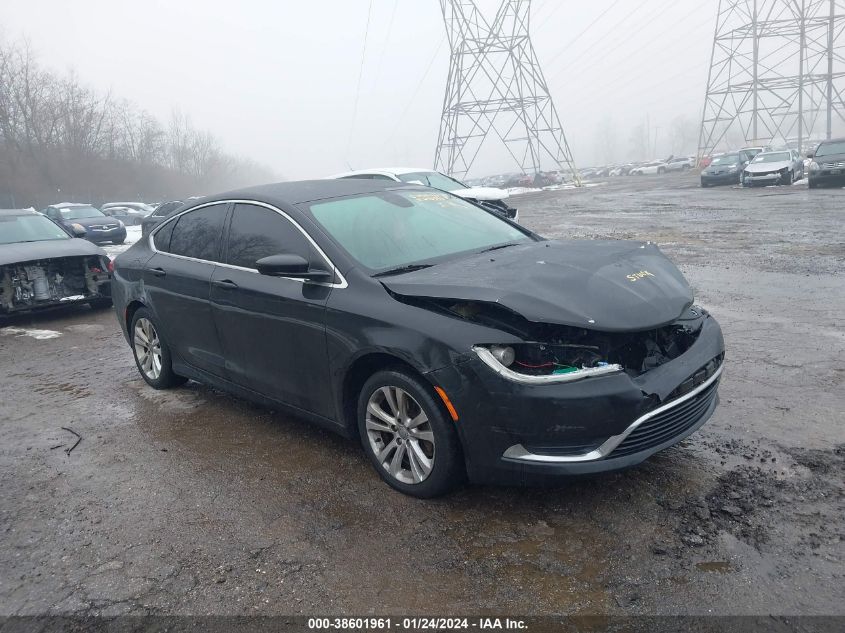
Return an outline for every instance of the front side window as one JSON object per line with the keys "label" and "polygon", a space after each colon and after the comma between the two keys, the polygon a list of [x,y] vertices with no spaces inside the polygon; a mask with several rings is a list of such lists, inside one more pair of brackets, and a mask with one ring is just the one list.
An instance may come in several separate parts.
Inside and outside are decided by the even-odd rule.
{"label": "front side window", "polygon": [[495,246],[533,240],[530,235],[476,206],[450,194],[431,190],[381,192],[330,200],[311,204],[308,208],[316,220],[352,257],[365,267],[374,271],[386,270],[467,252],[478,251]]}
{"label": "front side window", "polygon": [[301,232],[288,220],[278,213],[261,206],[246,204],[237,204],[234,210],[228,236],[226,263],[245,268],[255,269],[257,261],[268,256],[284,254],[296,254],[311,262],[312,256],[310,243]]}
{"label": "front side window", "polygon": [[183,214],[169,224],[175,223],[169,242],[168,253],[208,261],[217,261],[220,254],[227,205],[223,203],[197,209]]}

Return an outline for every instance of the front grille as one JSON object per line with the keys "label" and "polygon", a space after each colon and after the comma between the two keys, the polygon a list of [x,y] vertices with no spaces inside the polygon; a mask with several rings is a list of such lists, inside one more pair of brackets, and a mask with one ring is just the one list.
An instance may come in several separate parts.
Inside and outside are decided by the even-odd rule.
{"label": "front grille", "polygon": [[824,163],[822,166],[823,169],[845,169],[845,161],[841,162],[836,162]]}
{"label": "front grille", "polygon": [[660,445],[684,433],[697,424],[707,412],[716,398],[719,380],[717,379],[705,389],[692,398],[647,420],[639,426],[609,454],[610,458],[622,457],[643,451]]}

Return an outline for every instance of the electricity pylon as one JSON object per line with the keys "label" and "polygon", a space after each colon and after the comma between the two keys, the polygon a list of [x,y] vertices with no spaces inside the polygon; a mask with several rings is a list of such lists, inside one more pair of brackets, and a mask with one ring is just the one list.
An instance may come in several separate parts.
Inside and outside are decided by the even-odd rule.
{"label": "electricity pylon", "polygon": [[804,144],[823,135],[828,139],[845,121],[845,0],[720,0],[699,143],[699,157],[713,153],[722,143],[729,145],[741,142],[750,144],[787,143],[800,150]]}
{"label": "electricity pylon", "polygon": [[536,174],[543,168],[561,170],[569,180],[580,183],[573,158],[547,85],[529,36],[530,0],[503,0],[493,20],[488,21],[473,0],[440,0],[451,52],[449,71],[434,167],[456,177],[465,177],[488,137],[498,138],[523,173]]}

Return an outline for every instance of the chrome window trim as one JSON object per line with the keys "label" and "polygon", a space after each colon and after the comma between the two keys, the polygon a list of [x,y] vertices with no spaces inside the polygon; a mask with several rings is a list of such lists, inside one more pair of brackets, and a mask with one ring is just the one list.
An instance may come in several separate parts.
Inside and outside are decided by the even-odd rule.
{"label": "chrome window trim", "polygon": [[175,221],[183,215],[187,213],[211,206],[235,204],[247,204],[262,207],[275,212],[284,218],[297,228],[310,243],[328,266],[329,271],[335,275],[339,282],[324,282],[286,277],[276,277],[280,279],[284,279],[300,283],[343,289],[348,287],[347,281],[323,250],[303,227],[286,212],[270,204],[254,200],[240,199],[227,199],[209,202],[186,209],[156,226],[150,233],[148,237],[148,245],[154,253],[180,259],[219,266],[226,268],[259,274],[258,269],[237,266],[221,262],[206,260],[160,251],[154,246],[154,236],[166,225]]}
{"label": "chrome window trim", "polygon": [[586,368],[567,374],[534,376],[518,373],[501,364],[485,346],[473,346],[473,350],[479,358],[483,362],[494,371],[504,378],[519,383],[533,385],[542,385],[566,383],[574,382],[588,378],[613,374],[622,372],[623,368],[617,364],[593,368]]}
{"label": "chrome window trim", "polygon": [[638,418],[620,434],[611,437],[596,449],[586,454],[573,456],[561,456],[538,454],[532,453],[520,444],[515,445],[506,450],[502,457],[510,460],[527,463],[560,464],[588,462],[602,459],[611,453],[635,430],[642,424],[654,417],[693,398],[709,387],[720,378],[724,365],[721,365],[710,378],[690,392],[663,405]]}

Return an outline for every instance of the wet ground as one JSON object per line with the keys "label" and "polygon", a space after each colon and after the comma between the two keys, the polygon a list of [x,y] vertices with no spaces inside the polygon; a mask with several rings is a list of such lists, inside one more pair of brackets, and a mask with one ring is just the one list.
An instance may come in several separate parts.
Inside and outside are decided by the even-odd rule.
{"label": "wet ground", "polygon": [[384,486],[355,444],[195,383],[171,392],[154,392],[139,378],[112,313],[81,308],[17,319],[0,328],[0,430],[0,614],[74,613],[267,614],[447,614],[492,612],[520,614],[845,614],[843,446],[845,442],[845,190],[808,191],[805,186],[753,190],[697,188],[694,176],[620,178],[586,190],[533,193],[516,198],[524,224],[548,236],[632,238],[656,241],[676,260],[695,287],[698,300],[718,317],[725,331],[728,355],[720,408],[700,433],[633,470],[540,490],[468,487],[445,499],[418,502]]}

